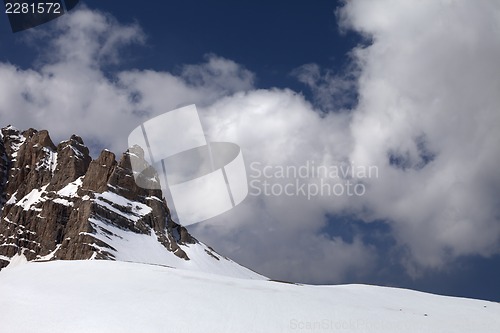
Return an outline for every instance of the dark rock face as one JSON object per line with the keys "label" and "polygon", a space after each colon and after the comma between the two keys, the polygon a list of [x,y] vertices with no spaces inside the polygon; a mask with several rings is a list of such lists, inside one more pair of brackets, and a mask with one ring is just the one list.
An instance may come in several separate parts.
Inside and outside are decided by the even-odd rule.
{"label": "dark rock face", "polygon": [[3,206],[6,200],[6,195],[5,190],[7,183],[7,179],[9,167],[9,162],[3,141],[4,140],[0,140],[0,209],[4,207]]}
{"label": "dark rock face", "polygon": [[83,144],[83,140],[79,137],[74,135],[69,140],[61,142],[57,147],[57,162],[52,179],[48,188],[49,191],[58,191],[68,184],[81,176],[85,175],[91,161],[88,148]]}
{"label": "dark rock face", "polygon": [[106,190],[109,179],[117,164],[115,159],[115,155],[111,151],[104,150],[97,159],[91,162],[88,169],[86,173],[87,177],[86,176],[83,182],[83,188],[93,191],[98,192],[102,192]]}
{"label": "dark rock face", "polygon": [[[29,260],[114,259],[115,250],[105,236],[111,233],[109,226],[137,234],[155,235],[158,242],[178,257],[187,260],[188,256],[179,245],[197,243],[187,230],[173,221],[160,189],[145,189],[137,186],[132,173],[131,163],[145,163],[141,149],[136,147],[124,153],[118,162],[112,152],[105,150],[93,161],[82,139],[75,135],[55,147],[48,132],[31,129],[21,132],[12,127],[1,129],[0,142],[0,269],[6,266],[12,257],[22,253]],[[159,182],[158,177],[153,169],[143,182]]]}

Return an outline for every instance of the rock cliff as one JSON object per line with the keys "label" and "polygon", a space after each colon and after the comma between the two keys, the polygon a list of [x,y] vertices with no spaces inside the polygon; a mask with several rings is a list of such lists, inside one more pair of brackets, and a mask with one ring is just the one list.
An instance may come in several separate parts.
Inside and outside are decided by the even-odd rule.
{"label": "rock cliff", "polygon": [[[135,183],[131,167],[131,159],[140,159],[134,163],[145,163],[142,150],[138,147],[131,148],[121,155],[117,161],[114,153],[104,149],[94,161],[89,154],[89,150],[79,136],[74,135],[68,140],[54,145],[47,131],[31,129],[21,132],[10,126],[0,130],[0,205],[1,209],[0,230],[0,269],[8,265],[12,257],[22,254],[29,260],[115,259],[118,250],[113,247],[113,239],[123,239],[116,230],[155,237],[158,243],[181,260],[191,260],[181,245],[199,243],[185,229],[171,219],[169,209],[160,189],[141,189]],[[153,169],[149,181],[158,182],[158,178]]]}

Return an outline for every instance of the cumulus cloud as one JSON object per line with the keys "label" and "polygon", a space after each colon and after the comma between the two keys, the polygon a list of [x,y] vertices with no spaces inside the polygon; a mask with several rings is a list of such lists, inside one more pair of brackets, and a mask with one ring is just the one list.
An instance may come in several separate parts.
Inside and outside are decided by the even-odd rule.
{"label": "cumulus cloud", "polygon": [[[309,282],[344,282],[353,277],[365,276],[379,269],[377,249],[358,234],[350,240],[325,232],[330,216],[347,215],[368,224],[377,221],[388,224],[397,247],[404,256],[392,258],[405,265],[409,273],[417,275],[427,268],[441,268],[463,255],[492,255],[500,252],[499,198],[500,180],[496,166],[500,159],[499,142],[500,68],[496,65],[500,56],[499,33],[500,7],[493,2],[474,3],[446,1],[348,1],[337,13],[342,29],[352,29],[365,35],[371,43],[351,50],[352,65],[340,75],[309,63],[293,72],[296,77],[311,87],[315,98],[312,102],[290,89],[256,89],[253,74],[235,61],[208,54],[203,63],[184,65],[179,74],[152,70],[119,70],[108,74],[106,66],[120,61],[120,50],[132,44],[143,43],[146,37],[137,24],[123,25],[108,15],[84,7],[58,19],[55,30],[49,37],[51,48],[41,52],[38,66],[24,70],[7,63],[0,63],[0,114],[3,124],[11,123],[20,128],[48,128],[57,142],[76,132],[93,145],[94,151],[106,147],[116,151],[124,150],[131,130],[147,119],[184,105],[196,103],[210,140],[235,142],[242,147],[250,180],[265,181],[267,176],[255,172],[266,166],[287,166],[297,168],[311,161],[319,165],[377,166],[377,176],[355,181],[367,189],[362,196],[326,195],[307,198],[302,195],[249,195],[243,203],[227,213],[192,227],[196,235],[222,252],[270,277]],[[292,178],[274,176],[270,181],[284,187]],[[321,177],[310,176],[298,179],[305,184],[318,184]],[[331,185],[343,183],[350,177],[329,179]]]}
{"label": "cumulus cloud", "polygon": [[[236,101],[241,113],[233,114],[238,130],[227,128],[229,139],[242,142],[243,147],[258,147],[245,152],[250,160],[264,159],[268,163],[291,165],[307,160],[342,161],[346,159],[361,165],[378,167],[380,177],[364,179],[368,192],[360,198],[338,198],[334,201],[320,199],[313,202],[299,199],[263,200],[263,217],[253,216],[271,222],[271,229],[282,223],[288,225],[279,230],[297,230],[296,239],[301,239],[301,226],[307,225],[311,233],[318,232],[326,222],[320,213],[330,212],[334,214],[347,211],[368,222],[382,220],[389,224],[402,257],[398,258],[412,276],[417,276],[429,268],[444,268],[460,256],[469,255],[489,256],[500,253],[499,199],[500,181],[496,167],[500,159],[498,126],[500,122],[499,104],[500,68],[495,64],[500,55],[500,45],[496,37],[500,31],[499,6],[492,3],[475,6],[466,3],[427,1],[410,3],[394,1],[351,1],[338,11],[343,29],[353,29],[365,35],[371,43],[352,50],[358,97],[358,104],[347,114],[329,113],[325,118],[317,116],[321,112],[299,102],[275,104],[284,100],[285,91],[268,91],[232,96],[214,105],[219,112],[224,112],[224,106]],[[328,71],[322,75],[318,65],[305,65],[294,73],[310,86],[323,107],[333,107],[327,100],[343,90],[342,80]],[[360,262],[368,257],[369,247],[365,243],[359,256],[353,256],[353,261]],[[246,109],[241,99],[259,102]],[[335,267],[341,271],[348,266],[344,263]],[[287,249],[294,252],[291,237]],[[262,98],[267,94],[272,97],[267,102]],[[338,251],[331,251],[333,257],[339,256]],[[324,267],[319,259],[316,268]],[[323,240],[317,236],[316,241],[321,245]],[[327,279],[328,273],[323,269],[323,277]],[[306,249],[299,247],[295,252],[299,252]],[[232,117],[227,113],[221,119]],[[273,251],[269,256],[279,256]],[[334,280],[340,276],[329,275]]]}
{"label": "cumulus cloud", "polygon": [[39,43],[48,46],[40,49],[36,61],[39,65],[32,69],[23,70],[7,63],[0,63],[0,92],[1,96],[0,113],[4,124],[10,123],[20,128],[32,127],[49,129],[56,140],[65,139],[75,132],[99,144],[117,146],[121,134],[118,128],[125,128],[137,118],[126,94],[101,69],[107,63],[117,61],[116,54],[121,47],[144,40],[144,35],[137,25],[122,25],[110,16],[83,9],[57,19],[55,30],[47,36],[36,33],[29,38],[30,43]]}
{"label": "cumulus cloud", "polygon": [[431,1],[409,2],[387,1],[378,2],[354,1],[346,4],[340,13],[345,25],[371,37],[374,41],[370,46],[356,50],[357,60],[363,68],[358,82],[360,99],[351,126],[354,143],[350,158],[361,163],[374,164],[381,166],[382,179],[374,181],[365,200],[370,212],[366,214],[365,219],[386,219],[390,221],[399,244],[409,249],[409,266],[440,267],[458,256],[478,254],[488,256],[499,252],[500,230],[498,194],[500,182],[496,166],[500,159],[500,151],[494,147],[500,142],[500,135],[497,129],[500,122],[499,104],[500,68],[494,64],[500,55],[500,44],[497,37],[500,31],[500,6],[493,2],[472,3],[449,1]]}
{"label": "cumulus cloud", "polygon": [[132,129],[147,119],[182,105],[194,103],[203,104],[210,103],[223,96],[253,87],[253,74],[231,61],[214,55],[207,55],[205,64],[185,65],[179,77],[167,72],[143,71],[134,70],[110,72],[106,69],[111,64],[119,64],[121,60],[119,55],[126,47],[144,43],[146,37],[138,24],[123,24],[107,14],[82,7],[58,19],[53,30],[48,33],[33,32],[27,39],[29,44],[46,46],[32,46],[38,52],[34,60],[35,66],[30,69],[21,69],[10,63],[0,63],[0,115],[4,124],[12,124],[20,128],[34,127],[49,129],[55,141],[63,140],[76,132],[92,144],[92,152],[95,156],[104,146],[118,152],[126,149],[128,135]]}

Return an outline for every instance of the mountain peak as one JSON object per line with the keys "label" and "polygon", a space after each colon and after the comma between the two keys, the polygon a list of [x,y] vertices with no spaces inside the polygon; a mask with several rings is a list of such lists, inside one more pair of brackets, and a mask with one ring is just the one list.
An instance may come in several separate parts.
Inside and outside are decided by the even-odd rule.
{"label": "mountain peak", "polygon": [[[132,163],[147,163],[144,159],[144,153],[140,147],[132,147],[122,154],[117,162],[115,153],[104,149],[94,161],[80,136],[75,135],[55,146],[46,130],[29,129],[22,132],[9,125],[1,130],[0,149],[0,187],[1,192],[0,247],[0,269],[8,265],[14,256],[24,255],[28,261],[60,259],[64,260],[101,259],[135,261],[195,269],[207,261],[211,262],[207,269],[215,273],[228,265],[238,266],[233,275],[263,278],[258,275],[217,254],[209,247],[199,242],[182,226],[172,220],[169,209],[159,186],[139,187],[134,179]],[[150,171],[140,182],[159,183],[159,178],[154,169],[148,166]]]}

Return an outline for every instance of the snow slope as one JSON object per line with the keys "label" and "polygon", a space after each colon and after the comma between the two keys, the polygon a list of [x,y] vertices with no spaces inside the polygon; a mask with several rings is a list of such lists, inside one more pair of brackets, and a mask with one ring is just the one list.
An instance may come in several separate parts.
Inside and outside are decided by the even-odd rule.
{"label": "snow slope", "polygon": [[500,332],[500,304],[486,301],[440,296],[401,289],[360,285],[320,286],[295,285],[269,281],[240,279],[154,265],[107,261],[56,261],[52,262],[32,262],[0,271],[0,332],[93,332],[117,332],[172,333],[191,332],[217,333],[230,332],[389,332]]}
{"label": "snow slope", "polygon": [[195,244],[183,244],[179,247],[189,256],[190,260],[181,259],[172,252],[167,250],[158,240],[156,235],[152,232],[148,235],[130,232],[91,217],[90,221],[97,232],[91,236],[110,245],[112,249],[104,249],[113,254],[116,260],[123,261],[140,263],[155,264],[190,270],[195,270],[214,274],[218,274],[238,278],[259,279],[263,279],[267,280],[267,278],[217,253],[203,243],[199,242]]}

